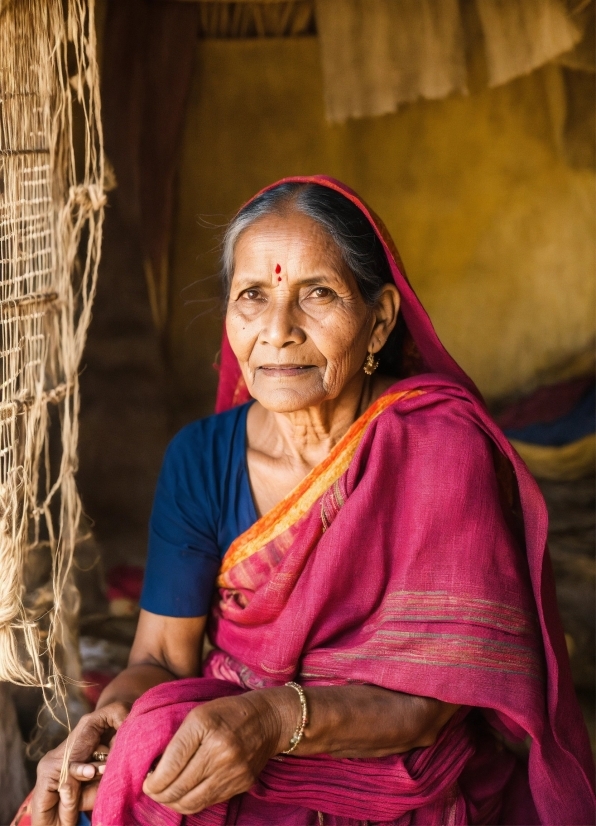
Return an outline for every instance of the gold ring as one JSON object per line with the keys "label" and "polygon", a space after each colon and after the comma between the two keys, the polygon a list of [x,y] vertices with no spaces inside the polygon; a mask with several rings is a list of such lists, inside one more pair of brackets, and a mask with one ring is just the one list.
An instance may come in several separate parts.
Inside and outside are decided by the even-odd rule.
{"label": "gold ring", "polygon": [[99,762],[106,762],[108,757],[108,752],[100,751],[95,751],[92,756],[93,760]]}

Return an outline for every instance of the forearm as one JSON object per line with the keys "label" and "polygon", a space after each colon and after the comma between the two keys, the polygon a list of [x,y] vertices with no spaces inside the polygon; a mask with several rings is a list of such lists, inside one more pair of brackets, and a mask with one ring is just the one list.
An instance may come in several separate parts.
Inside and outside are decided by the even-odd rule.
{"label": "forearm", "polygon": [[[302,739],[295,753],[305,755],[324,753],[340,757],[376,757],[408,751],[413,748],[432,745],[440,730],[459,707],[432,699],[405,694],[367,685],[332,687],[307,687],[306,691],[309,719]],[[288,748],[290,739],[296,728],[300,714],[299,698],[294,688],[285,687],[262,690],[263,700],[274,705],[280,721],[279,752]]]}
{"label": "forearm", "polygon": [[131,705],[139,697],[149,689],[164,682],[175,680],[176,676],[164,667],[151,664],[139,664],[129,666],[114,678],[106,687],[101,694],[96,707],[100,708],[115,701],[123,702]]}
{"label": "forearm", "polygon": [[[222,697],[198,705],[190,711],[163,752],[154,770],[144,781],[143,791],[154,800],[182,814],[194,813],[243,793],[253,786],[268,761],[288,748],[301,716],[301,706],[297,691],[289,686],[249,691],[238,696]],[[458,707],[435,700],[411,696],[372,686],[357,685],[332,687],[309,687],[305,690],[310,720],[294,754],[298,755],[329,754],[335,757],[369,758],[389,755],[432,744],[438,732]]]}

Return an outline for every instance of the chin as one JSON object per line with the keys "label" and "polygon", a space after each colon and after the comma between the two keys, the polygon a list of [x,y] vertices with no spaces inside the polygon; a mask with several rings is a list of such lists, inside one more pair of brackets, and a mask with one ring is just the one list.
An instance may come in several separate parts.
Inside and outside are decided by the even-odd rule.
{"label": "chin", "polygon": [[264,408],[272,412],[285,413],[296,412],[319,404],[326,398],[326,394],[320,392],[307,393],[287,388],[272,389],[266,392],[259,392],[254,390],[250,393]]}

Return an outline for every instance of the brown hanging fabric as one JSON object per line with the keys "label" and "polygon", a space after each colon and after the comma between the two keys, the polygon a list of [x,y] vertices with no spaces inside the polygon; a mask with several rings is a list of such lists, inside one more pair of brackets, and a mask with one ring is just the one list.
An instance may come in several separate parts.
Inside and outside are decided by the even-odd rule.
{"label": "brown hanging fabric", "polygon": [[113,165],[118,183],[118,199],[124,215],[139,234],[153,319],[159,332],[163,333],[168,315],[168,256],[175,200],[175,177],[196,48],[199,23],[199,6],[195,3],[159,2],[155,0],[109,0],[106,18],[102,86],[107,156]]}

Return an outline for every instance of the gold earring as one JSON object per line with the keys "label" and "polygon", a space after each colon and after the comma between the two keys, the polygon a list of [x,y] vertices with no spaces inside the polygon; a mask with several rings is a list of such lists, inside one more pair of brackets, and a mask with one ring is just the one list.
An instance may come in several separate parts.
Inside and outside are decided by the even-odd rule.
{"label": "gold earring", "polygon": [[371,352],[369,352],[366,358],[363,368],[365,373],[369,376],[373,374],[379,365],[379,360],[375,358],[374,354]]}

